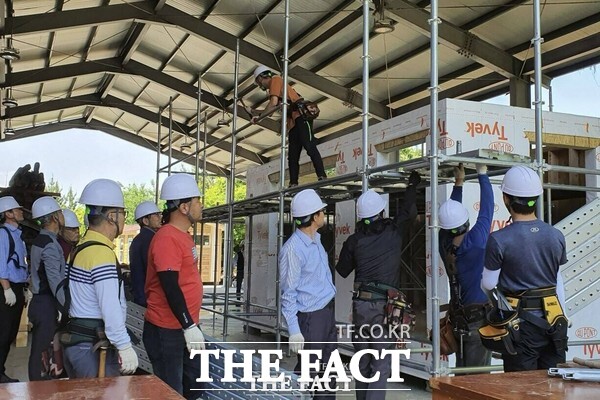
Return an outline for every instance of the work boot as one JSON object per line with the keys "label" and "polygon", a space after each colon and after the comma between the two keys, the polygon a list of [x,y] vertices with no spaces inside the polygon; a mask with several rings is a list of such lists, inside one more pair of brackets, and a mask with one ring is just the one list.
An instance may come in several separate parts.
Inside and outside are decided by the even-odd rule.
{"label": "work boot", "polygon": [[15,383],[20,381],[18,379],[14,379],[9,377],[5,374],[1,374],[0,377],[0,383]]}

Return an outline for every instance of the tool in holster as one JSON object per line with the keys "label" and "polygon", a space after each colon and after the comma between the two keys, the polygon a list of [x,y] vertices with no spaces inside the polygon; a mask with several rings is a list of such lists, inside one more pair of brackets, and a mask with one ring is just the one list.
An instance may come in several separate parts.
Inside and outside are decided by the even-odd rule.
{"label": "tool in holster", "polygon": [[489,305],[487,311],[486,320],[487,324],[479,328],[479,334],[483,345],[490,350],[505,355],[516,355],[515,343],[520,340],[520,321],[518,311],[514,309],[502,293],[497,288],[493,288],[492,295],[496,301],[496,306]]}
{"label": "tool in holster", "polygon": [[106,364],[106,356],[108,348],[107,346],[101,346],[99,350],[99,363],[98,374],[98,378],[104,378],[105,376]]}

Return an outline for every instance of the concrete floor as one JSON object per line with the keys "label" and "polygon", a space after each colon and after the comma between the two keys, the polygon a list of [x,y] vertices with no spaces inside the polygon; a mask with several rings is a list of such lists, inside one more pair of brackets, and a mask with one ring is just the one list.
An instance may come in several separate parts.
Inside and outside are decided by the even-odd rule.
{"label": "concrete floor", "polygon": [[[275,337],[273,333],[260,333],[256,335],[246,335],[242,321],[229,319],[228,335],[224,340],[228,342],[237,342],[234,347],[249,349],[270,348],[274,349]],[[405,384],[389,384],[386,396],[386,400],[428,400],[432,398],[431,393],[426,390],[426,384],[424,380],[404,375]],[[27,368],[29,353],[29,346],[25,348],[17,348],[12,346],[6,365],[6,372],[8,376],[18,379],[23,382],[28,380]],[[201,325],[205,334],[213,337],[218,341],[223,341],[223,319],[217,316],[214,320],[214,329],[212,313],[202,312],[201,317]],[[281,363],[281,367],[289,370],[293,369],[296,362],[296,355],[288,357],[284,349],[284,358]],[[354,392],[338,392],[337,398],[347,400],[355,399]],[[259,344],[255,342],[271,342]]]}

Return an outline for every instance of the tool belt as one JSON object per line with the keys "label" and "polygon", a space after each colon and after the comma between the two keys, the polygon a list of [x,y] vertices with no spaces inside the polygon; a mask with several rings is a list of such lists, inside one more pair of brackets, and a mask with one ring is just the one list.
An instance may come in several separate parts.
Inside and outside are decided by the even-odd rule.
{"label": "tool belt", "polygon": [[416,315],[407,299],[405,294],[395,287],[379,282],[373,282],[365,283],[355,282],[353,300],[374,301],[386,301],[384,308],[384,319],[383,324],[393,327],[400,325],[406,325],[413,327],[416,321]]}
{"label": "tool belt", "polygon": [[479,328],[479,333],[483,346],[490,350],[505,355],[516,355],[515,343],[520,341],[519,325],[521,321],[518,317],[518,311],[506,311],[500,310],[492,306],[489,306],[486,317],[487,324]]}
{"label": "tool belt", "polygon": [[354,282],[353,300],[376,301],[387,301],[388,297],[388,290],[390,289],[399,291],[398,289],[392,286],[386,284],[375,282],[364,283],[358,282]]}
{"label": "tool belt", "polygon": [[94,351],[101,347],[109,347],[110,343],[106,336],[104,328],[104,321],[100,319],[82,318],[71,318],[67,323],[64,331],[60,332],[59,337],[60,341],[63,346],[67,347],[82,343],[94,343],[93,351]]}
{"label": "tool belt", "polygon": [[[464,325],[468,325],[477,322],[485,322],[486,318],[486,304],[470,304],[455,310],[451,308],[449,309],[450,317],[452,321],[462,321]],[[468,326],[461,326],[461,329],[468,330]]]}
{"label": "tool belt", "polygon": [[[514,293],[510,293],[506,295],[506,299],[515,311],[521,321],[526,321],[546,331],[546,334],[552,338],[557,351],[561,351],[566,350],[567,340],[568,321],[558,300],[555,287],[548,287],[546,288],[535,289]],[[530,313],[535,310],[539,310],[544,312],[545,318],[540,317],[532,313]],[[484,342],[484,335],[480,328],[480,334]],[[487,336],[489,336],[491,331],[486,329]],[[489,326],[493,326],[488,317],[488,322]],[[503,327],[507,330],[510,330],[507,326]]]}

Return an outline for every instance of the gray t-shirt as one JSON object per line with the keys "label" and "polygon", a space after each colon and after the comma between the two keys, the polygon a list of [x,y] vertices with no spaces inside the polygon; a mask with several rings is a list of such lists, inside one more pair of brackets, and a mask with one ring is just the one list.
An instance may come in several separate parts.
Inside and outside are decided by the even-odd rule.
{"label": "gray t-shirt", "polygon": [[508,293],[531,289],[547,287],[556,285],[559,266],[567,263],[565,238],[559,230],[540,220],[531,221],[517,221],[498,231],[492,233],[487,243],[485,259],[485,268],[492,271],[501,269],[498,285],[501,290]]}

